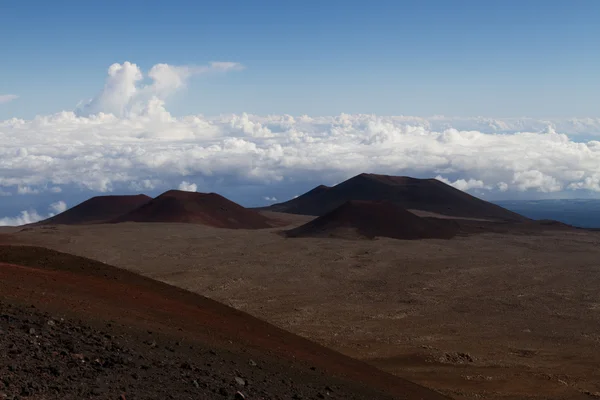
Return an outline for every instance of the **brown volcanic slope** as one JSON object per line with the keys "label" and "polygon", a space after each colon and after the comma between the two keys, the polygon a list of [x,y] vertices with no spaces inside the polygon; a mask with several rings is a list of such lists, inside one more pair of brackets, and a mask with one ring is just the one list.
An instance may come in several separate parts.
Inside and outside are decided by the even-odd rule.
{"label": "brown volcanic slope", "polygon": [[141,194],[137,195],[124,195],[102,196],[93,197],[66,211],[36,224],[37,225],[60,224],[70,225],[77,224],[90,224],[107,222],[116,218],[137,208],[151,200],[151,197]]}
{"label": "brown volcanic slope", "polygon": [[272,205],[266,210],[298,214],[322,216],[350,200],[375,201],[389,201],[409,210],[413,209],[427,211],[444,215],[457,217],[478,218],[509,221],[525,221],[527,218],[498,206],[475,197],[437,180],[433,179],[421,179],[371,174],[361,174],[332,187],[320,186],[299,197],[286,202]]}
{"label": "brown volcanic slope", "polygon": [[[91,260],[37,247],[0,246],[0,327],[3,331],[0,341],[0,372],[4,378],[0,383],[0,394],[11,393],[38,398],[86,398],[103,394],[103,398],[118,398],[119,393],[126,393],[126,398],[232,398],[237,389],[252,398],[289,398],[390,399],[394,398],[430,400],[445,399],[442,395],[386,373],[285,331],[242,312],[196,294]],[[235,384],[235,376],[244,378],[245,384]]]}
{"label": "brown volcanic slope", "polygon": [[257,229],[273,227],[273,221],[254,210],[247,209],[215,193],[202,193],[171,190],[164,193],[138,208],[113,220],[112,222],[173,222],[202,224],[221,228],[244,229]]}
{"label": "brown volcanic slope", "polygon": [[454,236],[458,231],[458,224],[452,220],[425,218],[419,217],[391,202],[349,201],[334,210],[299,227],[285,232],[290,237],[345,237],[357,235],[368,238],[381,237],[387,237],[399,239],[418,239],[433,238],[448,239]]}

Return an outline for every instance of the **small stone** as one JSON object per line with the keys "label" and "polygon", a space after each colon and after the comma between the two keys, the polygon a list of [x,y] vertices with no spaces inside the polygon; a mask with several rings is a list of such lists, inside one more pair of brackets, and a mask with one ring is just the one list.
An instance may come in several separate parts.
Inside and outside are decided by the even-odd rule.
{"label": "small stone", "polygon": [[193,382],[193,384],[196,388],[200,388],[200,386],[197,380],[193,380],[192,384]]}
{"label": "small stone", "polygon": [[99,396],[103,393],[102,392],[101,388],[97,387],[94,387],[93,389],[92,387],[91,394],[95,396]]}
{"label": "small stone", "polygon": [[235,380],[237,384],[241,386],[245,386],[246,385],[246,381],[243,378],[239,377],[235,377]]}
{"label": "small stone", "polygon": [[118,400],[126,400],[126,395],[124,394],[122,394],[120,395]]}
{"label": "small stone", "polygon": [[236,393],[234,397],[235,400],[245,400],[245,396],[240,392],[239,391],[237,392]]}
{"label": "small stone", "polygon": [[29,330],[29,334],[34,335],[36,331],[35,330],[34,328],[30,328]]}
{"label": "small stone", "polygon": [[49,320],[47,323],[47,325],[51,326],[55,326],[55,322],[53,320]]}
{"label": "small stone", "polygon": [[253,366],[257,366],[257,364],[254,360],[250,359],[249,361],[249,365],[255,367]]}

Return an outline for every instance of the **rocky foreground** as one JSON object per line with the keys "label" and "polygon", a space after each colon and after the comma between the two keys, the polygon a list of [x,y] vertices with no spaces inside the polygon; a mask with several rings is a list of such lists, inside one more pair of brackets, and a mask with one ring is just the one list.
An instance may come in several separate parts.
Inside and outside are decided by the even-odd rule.
{"label": "rocky foreground", "polygon": [[102,327],[87,325],[80,321],[67,319],[39,311],[35,308],[11,305],[5,302],[0,302],[0,399],[125,399],[129,400],[140,399],[368,399],[372,395],[323,376],[316,368],[301,370],[274,364],[265,359],[243,358],[227,351],[200,347],[190,342],[171,340],[152,332],[137,332],[109,323]]}

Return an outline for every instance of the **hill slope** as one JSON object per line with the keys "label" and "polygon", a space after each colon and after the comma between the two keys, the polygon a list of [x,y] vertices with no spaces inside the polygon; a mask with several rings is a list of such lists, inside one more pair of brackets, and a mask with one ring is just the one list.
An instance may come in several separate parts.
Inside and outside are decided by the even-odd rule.
{"label": "hill slope", "polygon": [[60,224],[69,225],[103,223],[112,220],[137,208],[151,200],[151,197],[142,194],[138,195],[123,195],[101,196],[94,197],[87,200],[74,207],[43,221],[37,223],[37,225]]}
{"label": "hill slope", "polygon": [[244,229],[255,229],[268,228],[272,226],[271,220],[254,210],[248,209],[217,194],[213,193],[184,192],[184,191],[171,190],[164,193],[136,209],[115,219],[111,222],[173,222],[202,224],[221,228]]}
{"label": "hill slope", "polygon": [[0,246],[0,330],[0,348],[9,349],[17,345],[19,357],[7,351],[0,353],[0,368],[5,379],[0,393],[47,399],[116,398],[153,399],[176,398],[233,399],[238,389],[250,398],[337,398],[360,400],[398,398],[420,400],[440,400],[446,397],[333,351],[210,299],[98,262],[37,247]]}
{"label": "hill slope", "polygon": [[349,201],[332,211],[301,226],[286,232],[289,237],[349,237],[360,236],[369,238],[380,237],[387,237],[399,239],[414,239],[435,238],[448,239],[454,236],[458,231],[458,224],[451,220],[424,218],[419,217],[391,202]]}
{"label": "hill slope", "polygon": [[422,179],[370,174],[361,174],[332,187],[320,186],[292,200],[267,207],[266,210],[298,214],[322,216],[350,200],[373,201],[389,201],[407,209],[421,210],[449,216],[471,218],[479,218],[510,221],[525,221],[527,218],[496,205],[482,200],[435,179]]}

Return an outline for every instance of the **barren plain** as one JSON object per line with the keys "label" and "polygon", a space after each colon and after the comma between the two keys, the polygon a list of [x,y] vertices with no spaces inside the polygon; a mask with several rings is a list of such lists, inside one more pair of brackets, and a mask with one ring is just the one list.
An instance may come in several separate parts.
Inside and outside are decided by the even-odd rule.
{"label": "barren plain", "polygon": [[[531,235],[490,233],[431,240],[406,241],[393,239],[351,240],[320,238],[285,238],[279,232],[282,228],[258,230],[229,230],[189,224],[155,223],[123,223],[85,226],[44,226],[7,229],[3,241],[38,245],[94,259],[196,292],[244,311],[292,332],[458,399],[590,399],[600,395],[600,233],[581,230],[546,230]],[[308,221],[310,217],[290,216],[296,225]]]}

